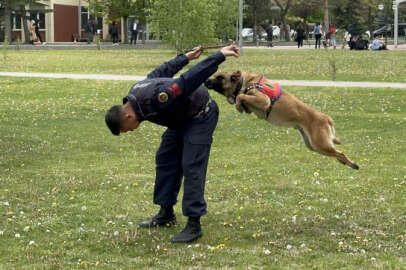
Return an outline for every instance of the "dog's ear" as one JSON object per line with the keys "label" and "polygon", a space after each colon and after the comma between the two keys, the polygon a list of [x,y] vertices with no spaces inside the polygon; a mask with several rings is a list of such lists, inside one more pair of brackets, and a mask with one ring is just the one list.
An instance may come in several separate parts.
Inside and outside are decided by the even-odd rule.
{"label": "dog's ear", "polygon": [[234,72],[233,73],[231,76],[231,81],[234,82],[240,80],[241,76],[241,71],[238,70]]}

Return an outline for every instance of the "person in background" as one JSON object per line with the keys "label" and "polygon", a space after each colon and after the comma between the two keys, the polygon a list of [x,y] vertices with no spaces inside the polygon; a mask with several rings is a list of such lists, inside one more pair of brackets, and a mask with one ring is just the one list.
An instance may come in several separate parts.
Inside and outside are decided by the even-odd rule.
{"label": "person in background", "polygon": [[319,48],[320,50],[321,43],[322,31],[320,23],[316,23],[316,24],[313,31],[316,41],[315,39],[315,49]]}
{"label": "person in background", "polygon": [[39,21],[34,21],[35,31],[39,44],[43,44],[43,42],[40,34],[39,27]]}
{"label": "person in background", "polygon": [[273,42],[273,25],[271,24],[270,23],[266,29],[267,37],[267,43],[268,47],[273,47],[272,40]]}
{"label": "person in background", "polygon": [[36,21],[32,20],[29,27],[30,41],[31,44],[33,45],[37,43],[38,38],[36,34],[35,27],[35,22]]}
{"label": "person in background", "polygon": [[113,45],[118,45],[119,40],[118,27],[116,22],[113,22],[111,26],[110,25],[109,33],[112,39]]}
{"label": "person in background", "polygon": [[377,35],[372,43],[371,50],[377,51],[378,50],[386,50],[387,48],[385,43],[384,42],[383,38],[379,39]]}
{"label": "person in background", "polygon": [[334,49],[336,49],[336,29],[332,23],[329,30],[330,36],[330,45],[333,46]]}
{"label": "person in background", "polygon": [[299,24],[296,30],[296,36],[298,48],[303,47],[303,41],[305,36],[305,32],[303,27],[302,24]]}
{"label": "person in background", "polygon": [[136,45],[138,33],[139,28],[138,25],[138,20],[134,20],[132,24],[131,31],[131,37],[130,44],[133,44],[134,41],[134,45]]}

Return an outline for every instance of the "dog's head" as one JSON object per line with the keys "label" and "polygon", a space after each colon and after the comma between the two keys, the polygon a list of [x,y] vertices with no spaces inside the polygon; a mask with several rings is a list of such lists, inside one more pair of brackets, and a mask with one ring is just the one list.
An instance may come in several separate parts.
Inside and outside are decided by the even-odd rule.
{"label": "dog's head", "polygon": [[209,89],[212,89],[217,92],[225,96],[230,104],[236,104],[236,97],[239,93],[241,89],[242,85],[242,76],[241,71],[233,71],[231,72],[219,72],[215,73],[212,77],[205,82],[205,86]]}

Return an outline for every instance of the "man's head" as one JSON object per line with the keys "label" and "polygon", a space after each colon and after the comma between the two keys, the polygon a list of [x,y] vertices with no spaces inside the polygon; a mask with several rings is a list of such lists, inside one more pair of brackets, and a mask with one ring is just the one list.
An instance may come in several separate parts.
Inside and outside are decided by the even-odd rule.
{"label": "man's head", "polygon": [[106,124],[112,133],[117,136],[121,133],[124,133],[128,131],[132,131],[139,127],[139,122],[134,111],[129,103],[122,105],[114,105],[106,112],[105,119]]}

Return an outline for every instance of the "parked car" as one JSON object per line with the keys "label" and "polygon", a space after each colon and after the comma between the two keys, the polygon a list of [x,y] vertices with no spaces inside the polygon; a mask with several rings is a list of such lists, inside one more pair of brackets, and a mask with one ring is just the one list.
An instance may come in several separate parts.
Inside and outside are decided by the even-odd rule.
{"label": "parked car", "polygon": [[[241,33],[244,40],[248,40],[252,41],[253,39],[253,29],[251,28],[243,28]],[[274,39],[276,37],[277,39],[280,35],[280,29],[277,25],[273,26],[273,35]],[[266,40],[267,38],[267,33],[264,31],[261,35],[260,39],[262,40]]]}
{"label": "parked car", "polygon": [[[392,24],[387,24],[373,31],[372,32],[372,37],[374,37],[378,35],[388,35],[392,36],[394,33],[394,25]],[[406,27],[406,23],[399,23],[398,26],[398,36],[402,36],[406,35],[405,31]]]}

